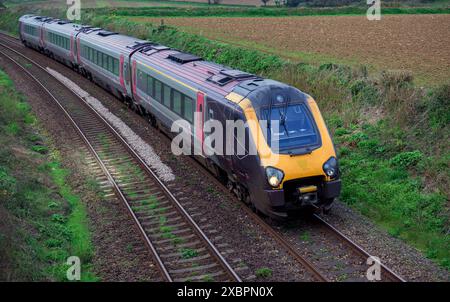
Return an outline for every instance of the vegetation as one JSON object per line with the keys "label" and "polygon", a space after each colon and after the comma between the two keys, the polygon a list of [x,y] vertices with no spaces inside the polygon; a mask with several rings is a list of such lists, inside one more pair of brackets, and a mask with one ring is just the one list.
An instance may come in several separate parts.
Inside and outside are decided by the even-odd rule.
{"label": "vegetation", "polygon": [[[204,7],[195,7],[195,10],[191,7],[158,7],[153,7],[135,8],[131,7],[125,8],[100,8],[95,11],[97,15],[123,16],[160,17],[276,17],[291,16],[346,15],[366,15],[367,11],[367,7],[352,6],[348,7],[328,8],[301,7],[297,8],[254,7],[226,7],[222,6]],[[446,14],[450,13],[450,7],[387,7],[382,10],[383,14]]]}
{"label": "vegetation", "polygon": [[[293,63],[276,56],[209,40],[203,37],[181,32],[174,28],[133,22],[117,17],[122,11],[107,15],[101,15],[112,10],[85,11],[83,22],[146,39],[199,55],[205,59],[285,82],[311,94],[317,100],[337,145],[341,165],[343,184],[342,200],[385,228],[391,234],[405,240],[423,251],[427,256],[449,269],[450,265],[449,211],[448,207],[450,170],[449,134],[450,110],[450,85],[446,84],[430,89],[420,88],[414,85],[414,78],[411,74],[400,71],[387,71],[369,76],[366,66],[353,67],[331,63],[318,66],[302,63]],[[0,26],[11,27],[0,19]],[[123,13],[131,11],[124,8]],[[165,11],[164,16],[172,13]]]}
{"label": "vegetation", "polygon": [[271,277],[273,272],[271,272],[273,271],[269,268],[264,267],[262,268],[257,269],[255,273],[257,277],[262,278],[267,278]]}
{"label": "vegetation", "polygon": [[39,132],[36,119],[22,96],[15,92],[13,84],[4,72],[0,71],[0,145],[1,143],[0,155],[0,280],[13,280],[32,281],[53,280],[66,281],[67,259],[71,255],[80,257],[82,265],[81,276],[84,281],[96,280],[95,276],[90,272],[93,250],[87,225],[86,211],[79,197],[73,193],[67,182],[69,171],[61,167],[59,153],[49,146],[48,139]]}

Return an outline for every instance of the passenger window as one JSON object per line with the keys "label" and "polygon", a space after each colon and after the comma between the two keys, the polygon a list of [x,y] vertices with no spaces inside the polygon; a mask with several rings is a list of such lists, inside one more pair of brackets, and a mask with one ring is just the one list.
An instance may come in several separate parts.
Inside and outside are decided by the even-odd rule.
{"label": "passenger window", "polygon": [[182,114],[182,94],[179,92],[175,90],[173,90],[173,111],[180,115]]}
{"label": "passenger window", "polygon": [[108,56],[108,66],[107,70],[111,72],[113,72],[114,67],[113,64],[113,58],[110,56]]}
{"label": "passenger window", "polygon": [[169,109],[171,106],[171,88],[169,86],[165,85],[164,86],[164,96],[163,94],[164,101],[164,105],[168,107]]}
{"label": "passenger window", "polygon": [[115,75],[119,75],[119,61],[120,60],[114,59],[114,69],[113,71]]}
{"label": "passenger window", "polygon": [[152,77],[147,75],[147,94],[151,96],[154,96],[154,89],[153,82],[154,82]]}
{"label": "passenger window", "polygon": [[102,68],[107,69],[107,55],[102,53]]}
{"label": "passenger window", "polygon": [[184,118],[192,123],[193,121],[194,112],[193,107],[193,103],[194,103],[192,99],[186,96],[184,98]]}
{"label": "passenger window", "polygon": [[138,80],[137,85],[139,89],[145,92],[147,91],[145,75],[139,68],[138,70]]}
{"label": "passenger window", "polygon": [[154,82],[155,80],[155,98],[158,102],[162,102],[162,83],[159,81],[155,79]]}

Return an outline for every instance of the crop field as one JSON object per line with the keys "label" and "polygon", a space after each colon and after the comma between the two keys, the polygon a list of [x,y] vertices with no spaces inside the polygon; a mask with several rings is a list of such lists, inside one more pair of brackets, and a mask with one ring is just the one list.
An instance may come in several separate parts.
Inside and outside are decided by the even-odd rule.
{"label": "crop field", "polygon": [[[326,16],[263,18],[164,18],[165,24],[175,26],[189,32],[202,35],[208,38],[223,41],[272,53],[294,60],[310,62],[327,62],[360,63],[371,66],[375,69],[399,69],[412,71],[420,83],[442,83],[450,78],[450,15],[396,15],[384,16],[381,22],[370,22],[363,16]],[[132,19],[144,22],[160,23],[162,18],[152,18],[136,17]]]}

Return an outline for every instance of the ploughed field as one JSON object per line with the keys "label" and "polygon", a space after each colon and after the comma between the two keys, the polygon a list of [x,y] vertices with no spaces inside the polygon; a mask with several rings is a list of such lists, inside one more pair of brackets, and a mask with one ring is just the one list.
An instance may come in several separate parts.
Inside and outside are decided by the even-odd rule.
{"label": "ploughed field", "polygon": [[[382,21],[368,21],[365,16],[321,16],[264,18],[260,17],[228,18],[164,18],[165,24],[179,27],[186,31],[203,35],[209,38],[249,47],[276,54],[295,60],[302,61],[323,63],[327,62],[360,63],[366,64],[377,69],[399,69],[411,71],[420,83],[435,84],[448,82],[450,78],[450,15],[433,15],[390,15],[382,16]],[[133,17],[132,19],[144,22],[160,23],[162,18]]]}

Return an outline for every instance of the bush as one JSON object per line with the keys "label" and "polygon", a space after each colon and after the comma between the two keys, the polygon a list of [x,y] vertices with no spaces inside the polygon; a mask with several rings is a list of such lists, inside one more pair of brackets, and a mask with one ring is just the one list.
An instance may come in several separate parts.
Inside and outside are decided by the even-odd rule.
{"label": "bush", "polygon": [[399,153],[396,156],[391,159],[391,163],[392,165],[400,167],[405,168],[411,167],[417,165],[423,157],[423,154],[419,151],[415,150],[417,151]]}
{"label": "bush", "polygon": [[434,90],[426,105],[428,112],[428,119],[431,127],[435,129],[447,127],[450,123],[450,85],[449,84],[438,87]]}

